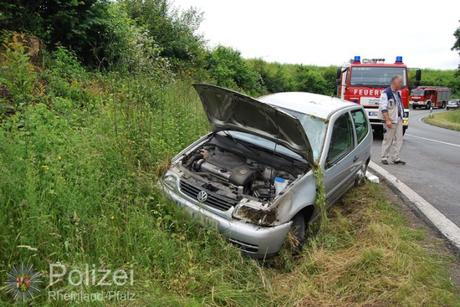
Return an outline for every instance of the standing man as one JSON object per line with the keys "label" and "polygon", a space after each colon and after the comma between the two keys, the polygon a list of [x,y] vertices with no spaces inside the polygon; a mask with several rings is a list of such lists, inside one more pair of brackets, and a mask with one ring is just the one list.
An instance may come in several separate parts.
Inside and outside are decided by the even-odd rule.
{"label": "standing man", "polygon": [[403,107],[401,97],[399,91],[402,87],[403,83],[403,78],[399,74],[391,78],[391,85],[383,91],[380,98],[379,109],[384,120],[384,138],[382,144],[381,162],[388,166],[390,158],[394,164],[406,165],[406,163],[400,159],[400,152],[403,141],[403,126],[402,122],[403,118]]}

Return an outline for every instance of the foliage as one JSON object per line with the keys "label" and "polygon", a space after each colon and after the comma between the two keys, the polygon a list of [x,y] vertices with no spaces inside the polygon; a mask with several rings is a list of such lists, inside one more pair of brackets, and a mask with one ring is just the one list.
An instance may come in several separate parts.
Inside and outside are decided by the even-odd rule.
{"label": "foliage", "polygon": [[315,70],[311,70],[300,65],[297,69],[295,76],[295,84],[296,90],[306,92],[310,92],[322,94],[326,92],[326,82],[319,72]]}
{"label": "foliage", "polygon": [[250,69],[249,65],[244,61],[239,52],[231,48],[222,46],[218,46],[209,55],[207,68],[211,77],[215,80],[218,85],[231,88],[242,89],[250,93],[256,94],[261,92],[262,89],[260,83],[260,75],[256,72]]}
{"label": "foliage", "polygon": [[84,1],[72,0],[50,0],[26,1],[24,0],[12,2],[7,0],[1,0],[0,5],[2,8],[2,18],[0,18],[0,28],[6,30],[26,32],[34,35],[45,41],[48,46],[53,47],[60,45],[67,47],[75,51],[78,55],[85,63],[93,65],[99,65],[105,55],[107,27],[106,21],[108,17],[107,12],[108,1],[104,0],[88,0]]}
{"label": "foliage", "polygon": [[[28,48],[16,33],[0,52],[0,233],[0,272],[4,273],[21,262],[31,264],[45,275],[50,263],[59,262],[78,269],[89,263],[102,268],[135,268],[135,286],[129,289],[137,294],[135,305],[243,305],[266,306],[302,304],[307,305],[422,305],[452,305],[459,299],[445,269],[451,263],[436,246],[429,246],[422,231],[413,228],[382,195],[378,186],[369,185],[350,192],[341,205],[329,215],[322,209],[322,215],[327,221],[305,251],[297,258],[272,266],[245,258],[213,229],[197,223],[163,196],[156,183],[171,157],[209,129],[201,104],[187,76],[205,79],[255,95],[271,92],[304,90],[330,95],[335,91],[335,68],[272,63],[261,60],[244,60],[237,50],[221,46],[209,51],[196,31],[202,15],[193,9],[181,13],[174,10],[167,0],[11,1],[1,1],[0,28],[38,35],[50,47],[38,64],[32,59]],[[426,83],[449,84],[460,93],[453,71],[425,70],[424,77]],[[49,301],[45,290],[33,303],[59,306],[61,302]],[[318,206],[325,206],[320,173],[316,173],[319,184]],[[60,282],[47,289],[68,291],[70,286]],[[90,294],[101,288],[89,286],[77,290]],[[11,300],[0,290],[0,305],[7,304]],[[4,112],[4,106],[12,107],[13,112]],[[100,68],[99,72],[89,71],[88,67]]]}
{"label": "foliage", "polygon": [[[371,303],[449,305],[458,298],[445,270],[450,260],[440,257],[439,250],[432,256],[420,241],[423,236],[420,231],[410,228],[390,203],[386,202],[376,186],[351,192],[342,205],[328,220],[323,229],[299,257],[279,266],[270,267],[241,256],[238,250],[227,242],[213,229],[197,223],[165,198],[157,186],[157,175],[171,157],[209,129],[200,101],[188,81],[161,83],[147,73],[90,73],[81,68],[72,52],[60,48],[50,55],[40,73],[45,88],[39,102],[25,105],[14,114],[3,119],[0,124],[0,271],[4,272],[21,262],[31,264],[42,273],[46,284],[49,263],[60,262],[73,268],[83,268],[85,264],[114,269],[134,268],[135,284],[122,289],[136,293],[135,305],[244,305],[269,306],[302,302],[318,305],[334,302],[362,305]],[[72,287],[63,282],[59,282],[43,292],[33,303],[60,306],[63,302],[47,300],[46,293],[50,290],[72,291]],[[89,294],[102,289],[89,286],[76,290]],[[4,292],[0,292],[0,304],[6,304],[11,300]]]}
{"label": "foliage", "polygon": [[[422,305],[443,306],[458,306],[459,297],[456,288],[446,273],[449,267],[448,263],[456,262],[454,256],[450,259],[438,253],[446,248],[427,233],[425,229],[411,226],[398,207],[401,203],[393,203],[389,201],[381,186],[368,183],[348,192],[329,214],[329,221],[326,226],[316,237],[311,239],[307,249],[291,268],[271,271],[272,305],[298,306],[418,306]],[[430,251],[425,250],[426,246],[431,246]]]}
{"label": "foliage", "polygon": [[[33,66],[30,62],[26,47],[21,43],[18,35],[14,35],[9,42],[4,44],[4,52],[0,54],[0,87],[2,88],[2,92],[0,96],[0,104],[8,104],[17,107],[22,106],[35,100],[34,94],[37,94],[36,90],[38,78]],[[0,117],[2,110],[4,108],[0,108]]]}
{"label": "foliage", "polygon": [[203,67],[205,58],[207,52],[205,48],[203,38],[195,33],[202,19],[202,14],[193,8],[180,12],[174,9],[169,0],[122,0],[123,6],[128,13],[129,17],[135,21],[137,25],[146,29],[151,37],[161,48],[160,55],[169,59],[176,69],[182,69]]}
{"label": "foliage", "polygon": [[315,166],[314,174],[317,188],[316,189],[317,193],[315,201],[315,209],[319,217],[319,231],[323,231],[327,226],[328,221],[327,210],[327,206],[326,193],[324,183],[324,176],[323,172],[321,168],[317,166]]}
{"label": "foliage", "polygon": [[162,49],[149,34],[145,25],[137,25],[128,15],[127,2],[121,3],[118,2],[111,5],[108,10],[110,17],[108,20],[108,33],[110,44],[108,44],[106,53],[107,57],[106,61],[111,68],[118,71],[139,72],[147,73],[157,77],[166,73],[169,67],[168,59],[161,56]]}
{"label": "foliage", "polygon": [[[228,244],[213,230],[194,223],[162,196],[156,185],[156,170],[163,162],[207,130],[208,126],[198,99],[189,83],[174,83],[164,86],[144,75],[130,76],[117,74],[82,76],[70,53],[60,49],[49,61],[50,69],[45,74],[53,78],[46,88],[48,105],[37,102],[3,121],[0,128],[0,220],[2,224],[0,232],[0,266],[3,273],[19,261],[32,264],[46,276],[49,263],[60,262],[73,267],[81,267],[86,263],[108,268],[134,268],[136,281],[134,291],[141,301],[169,304],[174,301],[178,303],[241,304],[248,302],[255,304],[265,296],[259,277],[259,268],[254,261],[242,258],[237,249]],[[10,299],[0,292],[0,300],[5,303]],[[88,293],[98,290],[89,286],[82,290]],[[60,283],[52,287],[60,290],[67,285]],[[42,295],[38,302],[46,303],[46,295]],[[55,83],[68,85],[57,90]],[[75,73],[67,74],[65,66]]]}

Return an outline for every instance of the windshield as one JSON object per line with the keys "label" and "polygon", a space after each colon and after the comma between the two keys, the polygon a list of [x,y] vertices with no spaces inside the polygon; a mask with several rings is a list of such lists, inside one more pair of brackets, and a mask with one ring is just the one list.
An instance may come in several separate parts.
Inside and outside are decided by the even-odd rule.
{"label": "windshield", "polygon": [[304,129],[310,143],[313,153],[314,159],[315,161],[319,160],[320,155],[322,149],[327,126],[324,121],[316,117],[306,114],[287,109],[281,108],[280,109],[290,114],[298,119]]}
{"label": "windshield", "polygon": [[351,84],[356,86],[360,85],[369,86],[376,86],[385,87],[389,86],[391,82],[391,78],[396,75],[400,75],[403,76],[403,86],[406,86],[406,69],[402,67],[352,67],[351,78]]}
{"label": "windshield", "polygon": [[[323,144],[327,126],[323,120],[312,116],[287,109],[279,108],[283,111],[297,118],[305,131],[311,146],[314,160],[319,160]],[[275,143],[264,138],[241,132],[231,131],[231,135],[234,137],[253,144],[272,150],[275,148]],[[276,145],[276,152],[298,159],[305,160],[300,156],[289,149],[281,145]]]}
{"label": "windshield", "polygon": [[424,94],[424,90],[418,89],[414,89],[413,91],[412,89],[411,95],[414,96],[423,96]]}

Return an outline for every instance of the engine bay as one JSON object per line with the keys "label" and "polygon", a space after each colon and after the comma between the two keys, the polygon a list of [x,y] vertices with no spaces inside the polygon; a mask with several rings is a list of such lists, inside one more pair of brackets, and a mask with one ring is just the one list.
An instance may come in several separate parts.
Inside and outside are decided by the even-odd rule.
{"label": "engine bay", "polygon": [[297,178],[306,172],[308,168],[308,164],[293,158],[284,156],[278,153],[235,139],[228,135],[214,134],[207,142],[192,152],[184,156],[181,163],[191,176],[184,176],[185,180],[193,181],[193,184],[198,185],[206,190],[238,201],[244,197],[263,202],[272,200]]}

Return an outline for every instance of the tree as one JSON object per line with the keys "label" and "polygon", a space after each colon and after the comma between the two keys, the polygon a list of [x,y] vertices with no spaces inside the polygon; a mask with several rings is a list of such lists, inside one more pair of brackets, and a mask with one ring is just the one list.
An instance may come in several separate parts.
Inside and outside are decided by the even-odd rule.
{"label": "tree", "polygon": [[454,33],[454,35],[456,39],[456,41],[452,48],[452,50],[456,50],[460,52],[460,27],[458,27]]}
{"label": "tree", "polygon": [[19,0],[13,2],[9,0],[0,0],[0,5],[2,8],[0,18],[0,28],[5,30],[25,32],[36,36],[44,41],[49,47],[54,48],[60,45],[70,48],[78,55],[81,60],[90,65],[98,65],[104,58],[104,52],[107,42],[105,39],[107,32],[107,15],[108,0],[87,0],[83,1],[75,0],[38,0],[34,1],[26,0]]}
{"label": "tree", "polygon": [[312,70],[301,65],[297,69],[295,75],[296,90],[321,94],[327,93],[327,83],[321,74],[316,70]]}
{"label": "tree", "polygon": [[169,58],[174,66],[190,66],[199,67],[204,65],[204,61],[207,53],[202,36],[195,34],[202,20],[202,13],[193,8],[180,12],[173,9],[168,0],[122,0],[126,8],[129,15],[138,25],[146,28],[153,39],[161,48],[161,56]]}
{"label": "tree", "polygon": [[237,88],[242,89],[250,93],[255,94],[262,92],[261,79],[260,75],[255,70],[251,69],[243,59],[238,51],[228,47],[218,46],[210,54],[208,58],[208,65],[207,69],[209,70],[210,74],[216,81],[218,85],[233,88]]}
{"label": "tree", "polygon": [[[459,53],[460,56],[460,27],[458,27],[454,33],[455,39],[456,37],[456,42],[454,44],[452,48],[452,50],[457,50]],[[457,74],[458,73],[460,76],[460,65],[459,65]]]}

